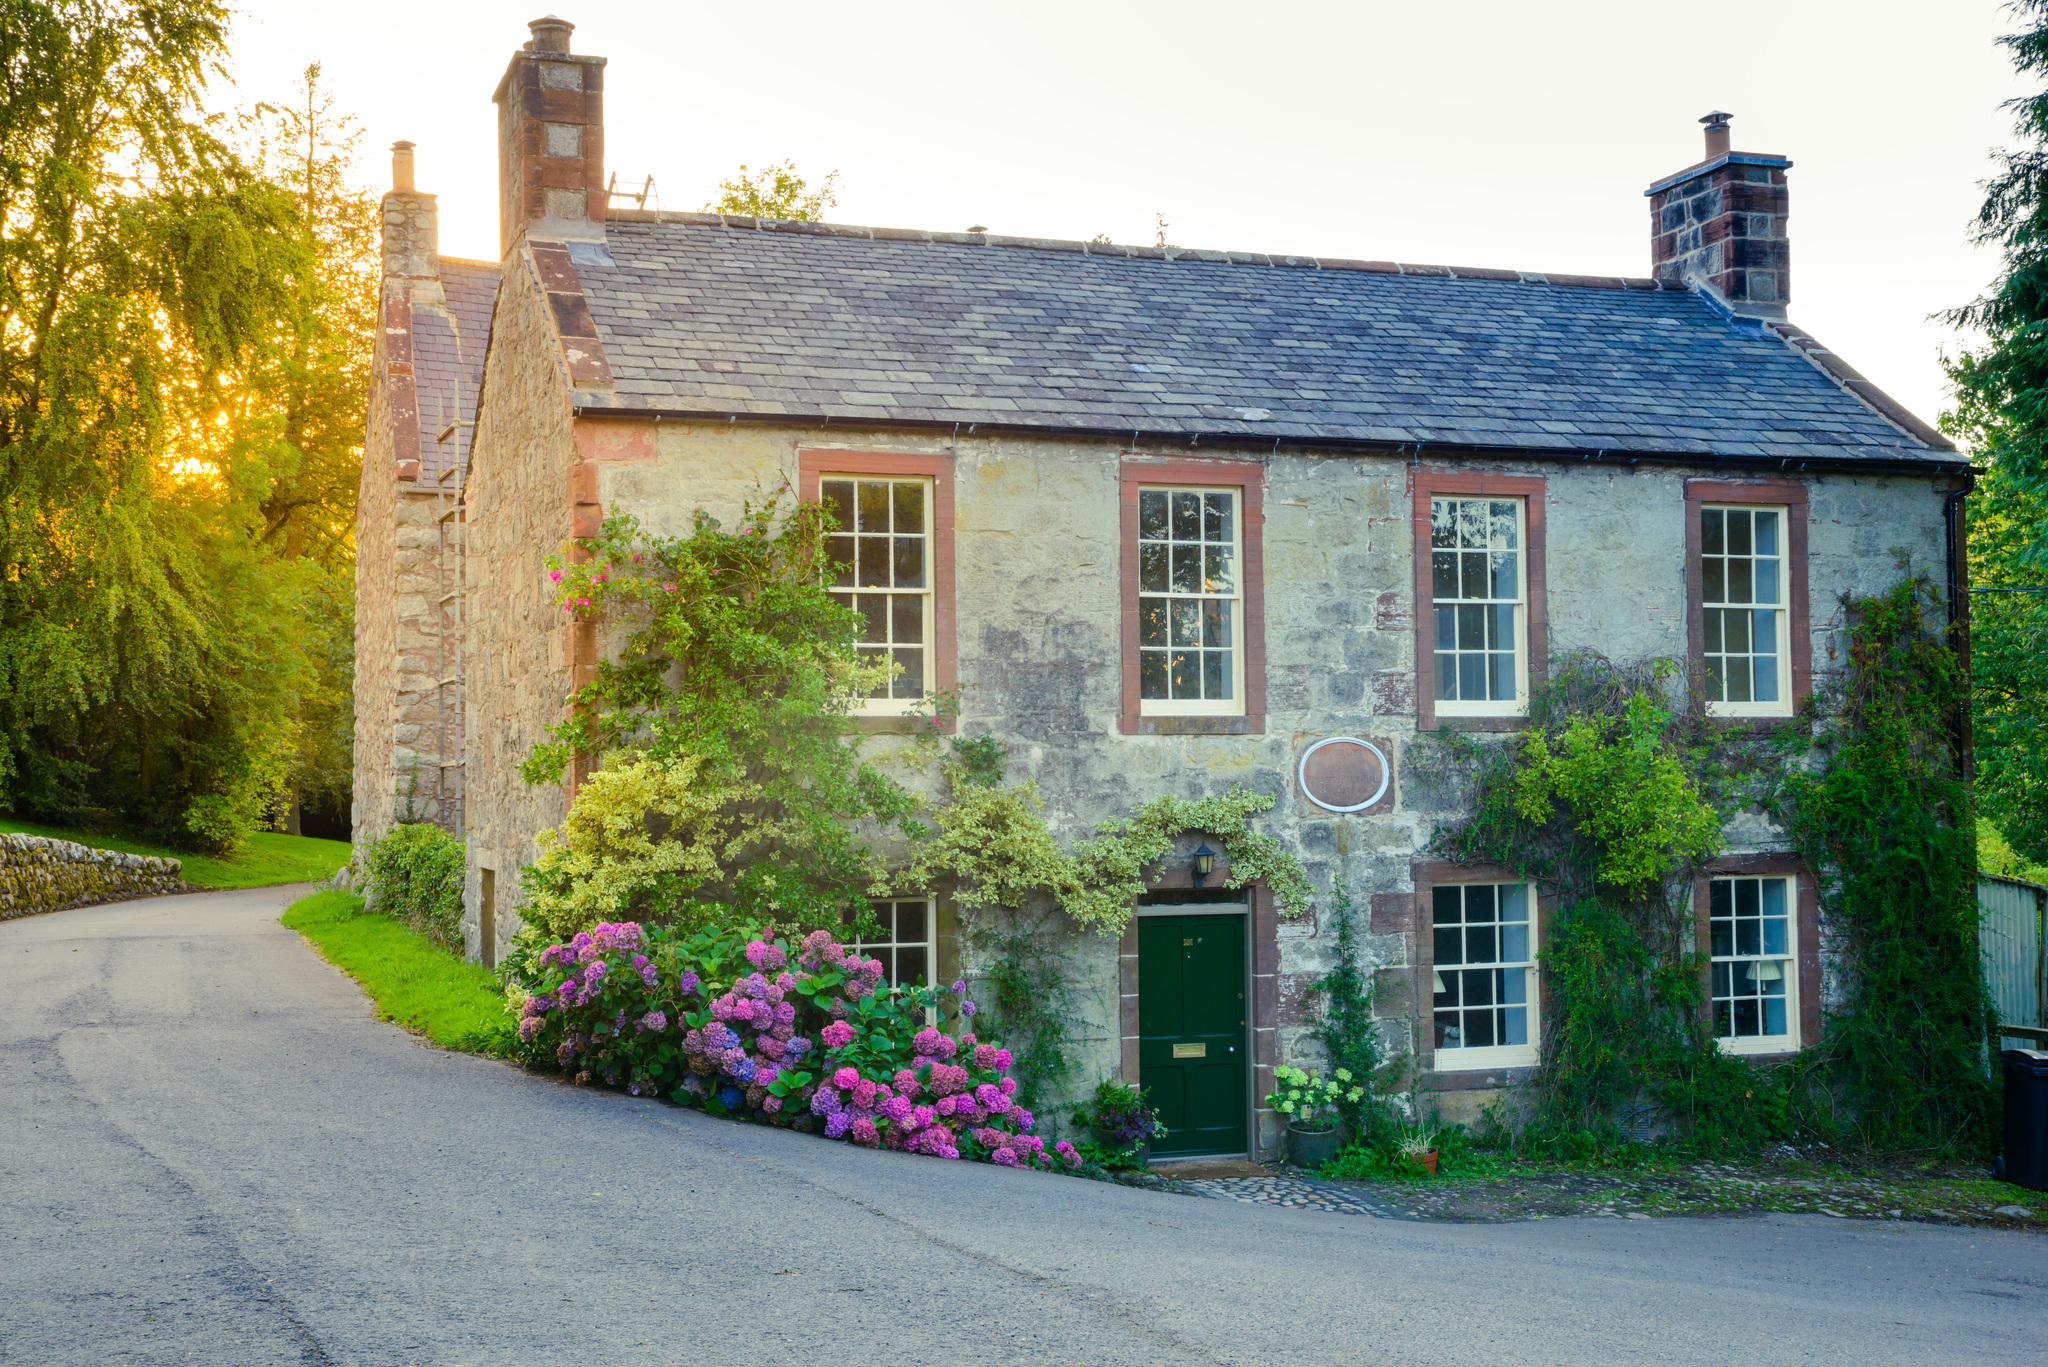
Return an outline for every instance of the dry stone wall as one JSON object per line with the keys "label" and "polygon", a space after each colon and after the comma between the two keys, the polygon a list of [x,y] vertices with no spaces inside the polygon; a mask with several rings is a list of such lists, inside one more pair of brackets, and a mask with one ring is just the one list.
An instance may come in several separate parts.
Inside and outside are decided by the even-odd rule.
{"label": "dry stone wall", "polygon": [[181,861],[98,849],[62,840],[8,833],[0,835],[0,920],[81,906],[184,891]]}

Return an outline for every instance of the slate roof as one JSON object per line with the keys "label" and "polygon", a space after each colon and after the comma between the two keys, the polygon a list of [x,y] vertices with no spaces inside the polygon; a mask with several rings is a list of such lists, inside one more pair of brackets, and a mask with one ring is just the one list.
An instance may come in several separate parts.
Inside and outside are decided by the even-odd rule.
{"label": "slate roof", "polygon": [[[421,441],[421,488],[434,486],[443,469],[453,464],[459,473],[449,484],[451,492],[457,488],[466,462],[483,368],[500,273],[496,265],[441,256],[437,263],[448,306],[446,313],[416,305],[412,311],[412,339]],[[445,444],[436,441],[440,431],[457,419],[463,424]]]}
{"label": "slate roof", "polygon": [[1285,257],[1127,248],[678,214],[624,214],[608,223],[606,250],[572,243],[572,254],[615,381],[615,407],[659,411],[1210,435],[1248,440],[1323,440],[1813,460],[1955,460],[1936,433],[1909,436],[1774,334],[1717,312],[1698,292],[1646,280],[1602,280]]}

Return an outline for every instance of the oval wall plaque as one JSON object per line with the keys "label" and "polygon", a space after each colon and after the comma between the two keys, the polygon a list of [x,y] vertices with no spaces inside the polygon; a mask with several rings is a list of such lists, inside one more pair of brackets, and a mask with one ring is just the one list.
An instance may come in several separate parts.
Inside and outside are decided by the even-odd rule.
{"label": "oval wall plaque", "polygon": [[1299,768],[1300,787],[1311,802],[1326,810],[1343,814],[1367,809],[1384,797],[1390,781],[1390,766],[1384,753],[1373,743],[1349,736],[1321,740],[1304,751]]}

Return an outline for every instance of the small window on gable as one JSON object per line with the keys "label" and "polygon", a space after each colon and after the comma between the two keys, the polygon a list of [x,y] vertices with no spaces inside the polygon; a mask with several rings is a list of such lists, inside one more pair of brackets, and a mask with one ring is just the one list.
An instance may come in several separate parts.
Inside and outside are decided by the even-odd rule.
{"label": "small window on gable", "polygon": [[1440,1071],[1535,1064],[1540,1030],[1533,898],[1527,884],[1436,885],[1431,889],[1432,951],[1432,1015],[1435,1068]]}
{"label": "small window on gable", "polygon": [[1799,1010],[1797,964],[1797,923],[1793,880],[1785,877],[1713,878],[1709,884],[1710,978],[1714,1036],[1724,1050],[1737,1053],[1786,1051],[1798,1048]]}
{"label": "small window on gable", "polygon": [[1791,712],[1790,647],[1784,507],[1708,505],[1700,509],[1700,570],[1704,681],[1709,710],[1718,715],[1782,715]]}
{"label": "small window on gable", "polygon": [[838,524],[828,543],[834,597],[862,615],[859,650],[863,658],[891,665],[894,674],[866,702],[862,710],[871,716],[906,712],[917,706],[933,687],[932,646],[935,636],[932,553],[932,481],[926,477],[894,478],[824,474],[819,480],[820,497]]}
{"label": "small window on gable", "polygon": [[1525,499],[1441,496],[1431,498],[1430,552],[1431,604],[1434,620],[1434,712],[1439,716],[1520,714],[1526,710],[1528,635],[1526,576]]}
{"label": "small window on gable", "polygon": [[1141,715],[1236,715],[1244,712],[1244,658],[1242,624],[1240,490],[1225,488],[1142,487],[1138,492],[1139,692]]}

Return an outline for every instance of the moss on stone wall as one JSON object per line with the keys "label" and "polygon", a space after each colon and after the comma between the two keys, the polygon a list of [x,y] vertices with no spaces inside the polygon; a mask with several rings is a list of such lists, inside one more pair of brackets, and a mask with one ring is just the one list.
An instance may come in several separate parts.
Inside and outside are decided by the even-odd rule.
{"label": "moss on stone wall", "polygon": [[181,892],[185,888],[180,861],[92,848],[67,841],[0,832],[0,920],[85,905]]}

